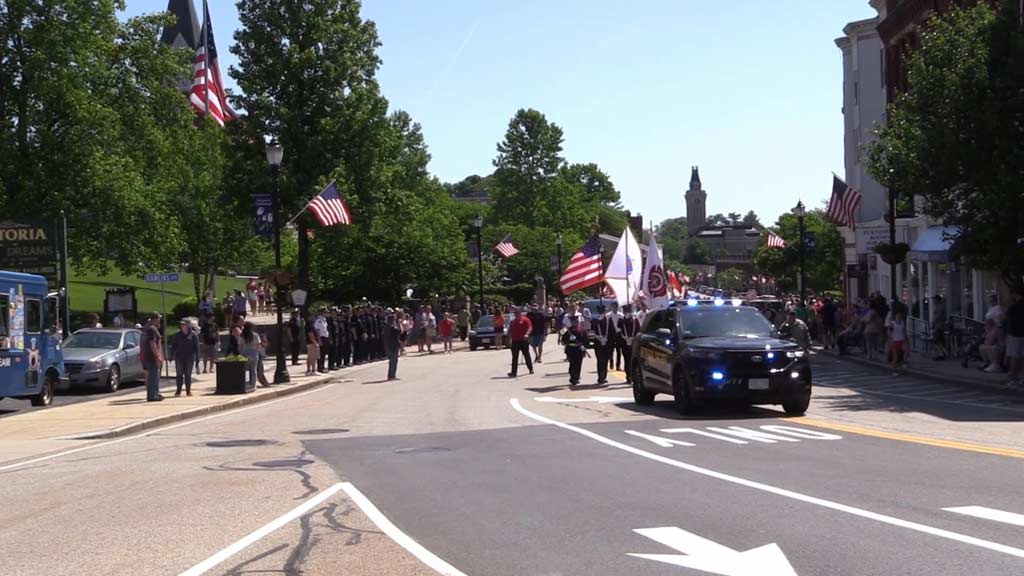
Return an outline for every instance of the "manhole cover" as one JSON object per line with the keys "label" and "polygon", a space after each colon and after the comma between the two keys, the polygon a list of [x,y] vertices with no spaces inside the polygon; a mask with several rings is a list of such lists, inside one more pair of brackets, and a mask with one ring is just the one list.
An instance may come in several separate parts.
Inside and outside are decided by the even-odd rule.
{"label": "manhole cover", "polygon": [[323,429],[316,429],[297,431],[293,432],[293,434],[300,435],[326,435],[335,434],[346,433],[350,431],[349,429],[339,428],[327,428]]}
{"label": "manhole cover", "polygon": [[314,463],[314,460],[302,459],[284,459],[280,460],[275,460],[258,462],[254,462],[253,466],[265,468],[299,468]]}
{"label": "manhole cover", "polygon": [[419,454],[425,453],[448,452],[452,450],[444,447],[418,447],[416,448],[404,448],[395,450],[395,454]]}
{"label": "manhole cover", "polygon": [[214,441],[205,443],[207,447],[222,448],[249,447],[271,445],[276,443],[272,441],[263,439],[242,439],[238,440]]}

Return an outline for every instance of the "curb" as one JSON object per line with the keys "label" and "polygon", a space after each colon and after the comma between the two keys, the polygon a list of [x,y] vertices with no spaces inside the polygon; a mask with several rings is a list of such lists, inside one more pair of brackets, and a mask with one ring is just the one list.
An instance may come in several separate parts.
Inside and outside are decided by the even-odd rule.
{"label": "curb", "polygon": [[[954,375],[921,370],[910,367],[905,367],[900,370],[901,373],[955,385],[977,389],[1013,397],[1024,397],[1024,391],[1010,389],[1000,385]],[[885,369],[889,368],[888,364],[883,364],[856,356],[848,355],[840,355],[816,349],[817,354],[826,355],[835,359],[872,367]]]}
{"label": "curb", "polygon": [[205,406],[141,421],[110,429],[64,437],[60,439],[71,440],[88,440],[116,438],[186,420],[215,413],[222,412],[279,398],[310,390],[332,381],[340,383],[354,381],[350,378],[336,379],[329,377],[323,377],[312,381],[289,385],[280,385],[275,389],[271,389],[267,392],[255,395],[246,395],[222,403]]}

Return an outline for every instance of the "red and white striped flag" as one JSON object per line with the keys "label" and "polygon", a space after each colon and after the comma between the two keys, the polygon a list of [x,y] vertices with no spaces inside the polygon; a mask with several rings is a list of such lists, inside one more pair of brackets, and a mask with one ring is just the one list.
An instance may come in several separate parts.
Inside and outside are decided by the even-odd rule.
{"label": "red and white striped flag", "polygon": [[770,231],[769,230],[767,238],[767,248],[785,248],[786,244],[785,240]]}
{"label": "red and white striped flag", "polygon": [[494,248],[505,258],[509,258],[519,253],[519,251],[512,243],[510,233]]}
{"label": "red and white striped flag", "polygon": [[601,259],[600,242],[596,235],[589,239],[581,249],[575,253],[560,280],[561,289],[563,294],[569,294],[575,291],[603,282],[603,263]]}
{"label": "red and white striped flag", "polygon": [[838,225],[845,226],[855,229],[855,213],[861,198],[861,194],[834,175],[833,189],[826,215],[829,220]]}
{"label": "red and white striped flag", "polygon": [[347,206],[344,201],[340,196],[337,189],[336,183],[332,182],[316,197],[311,200],[307,206],[314,214],[322,226],[332,226],[338,224],[345,224],[347,225],[352,223],[351,215]]}
{"label": "red and white striped flag", "polygon": [[204,22],[197,52],[194,61],[194,74],[190,97],[190,102],[198,115],[211,117],[219,126],[223,127],[225,122],[233,120],[238,116],[228,103],[220,73],[218,57],[207,4],[204,0]]}

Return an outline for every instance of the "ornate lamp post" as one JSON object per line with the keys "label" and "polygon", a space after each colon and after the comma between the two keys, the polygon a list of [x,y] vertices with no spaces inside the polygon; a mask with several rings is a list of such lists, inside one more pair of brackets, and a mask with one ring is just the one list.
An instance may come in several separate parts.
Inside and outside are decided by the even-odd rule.
{"label": "ornate lamp post", "polygon": [[482,263],[482,242],[481,235],[483,223],[483,217],[479,214],[477,214],[474,220],[474,225],[476,229],[477,236],[478,258],[479,299],[480,306],[484,306],[483,274]]}
{"label": "ornate lamp post", "polygon": [[806,306],[806,300],[805,295],[806,291],[805,266],[805,208],[801,200],[792,211],[798,217],[799,237],[799,279],[800,301],[802,306]]}
{"label": "ornate lamp post", "polygon": [[266,156],[273,178],[272,204],[273,220],[273,236],[275,259],[275,299],[277,311],[276,325],[277,329],[276,367],[274,375],[274,384],[282,384],[290,382],[290,378],[287,368],[284,347],[284,334],[283,319],[284,293],[280,284],[281,262],[281,230],[282,226],[280,210],[281,206],[279,180],[279,174],[284,152],[283,147],[274,139],[266,146]]}

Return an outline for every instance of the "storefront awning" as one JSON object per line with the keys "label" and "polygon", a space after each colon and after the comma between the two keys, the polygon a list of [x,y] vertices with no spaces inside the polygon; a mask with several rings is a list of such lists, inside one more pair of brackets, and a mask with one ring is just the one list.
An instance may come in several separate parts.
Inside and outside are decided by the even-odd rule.
{"label": "storefront awning", "polygon": [[908,257],[912,260],[927,262],[941,263],[950,262],[950,250],[953,241],[950,237],[957,235],[958,231],[956,227],[932,226],[924,230],[913,244]]}

